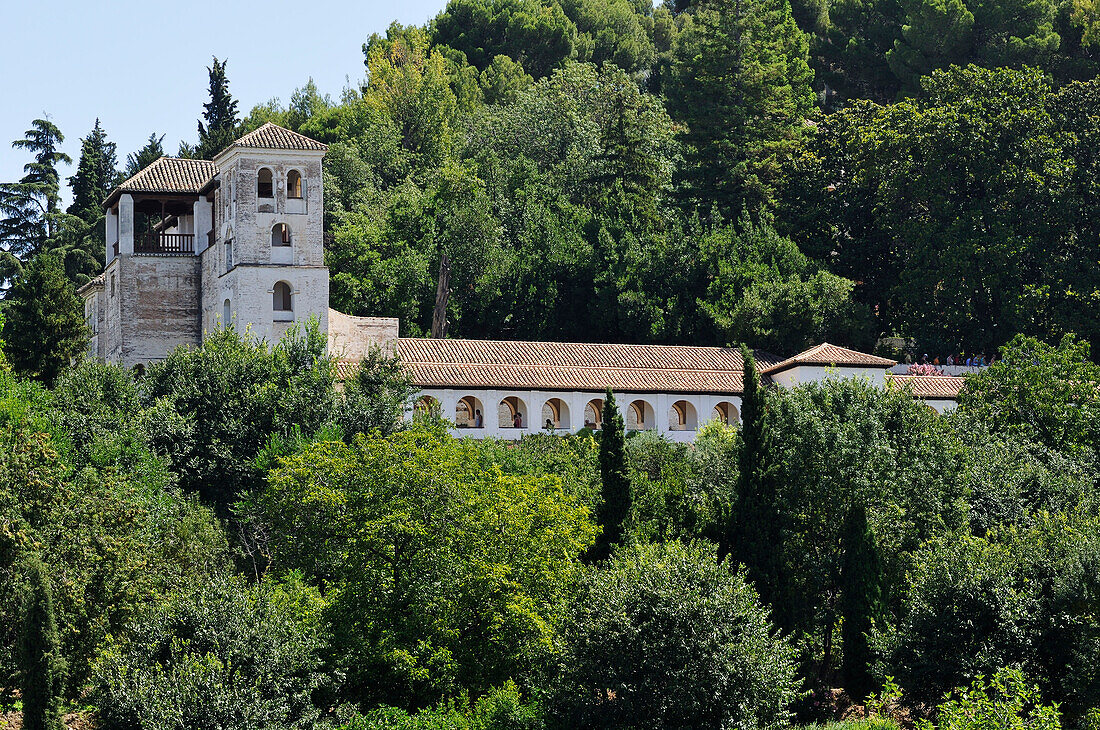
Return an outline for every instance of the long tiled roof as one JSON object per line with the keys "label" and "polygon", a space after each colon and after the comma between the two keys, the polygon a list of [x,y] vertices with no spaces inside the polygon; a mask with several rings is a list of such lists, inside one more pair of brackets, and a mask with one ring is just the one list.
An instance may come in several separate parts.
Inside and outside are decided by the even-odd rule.
{"label": "long tiled roof", "polygon": [[907,388],[911,391],[914,397],[924,399],[956,399],[964,384],[966,378],[957,376],[921,375],[896,375],[888,374],[885,381],[893,387]]}
{"label": "long tiled roof", "polygon": [[801,365],[841,367],[845,366],[878,368],[885,368],[895,365],[896,361],[868,354],[826,343],[822,343],[792,357],[771,366],[762,368],[761,373],[767,375],[780,372]]}
{"label": "long tiled roof", "polygon": [[[743,364],[739,350],[730,348],[540,342],[398,338],[394,349],[417,386],[447,388],[489,388],[600,391],[609,387],[620,392],[665,392],[738,394],[742,391]],[[338,373],[345,378],[355,370],[355,363],[340,363]],[[763,365],[776,362],[780,358],[764,353],[756,353]]]}
{"label": "long tiled roof", "polygon": [[234,142],[230,146],[249,148],[284,149],[294,150],[327,151],[327,146],[310,138],[270,122],[267,122],[255,130],[243,136]]}

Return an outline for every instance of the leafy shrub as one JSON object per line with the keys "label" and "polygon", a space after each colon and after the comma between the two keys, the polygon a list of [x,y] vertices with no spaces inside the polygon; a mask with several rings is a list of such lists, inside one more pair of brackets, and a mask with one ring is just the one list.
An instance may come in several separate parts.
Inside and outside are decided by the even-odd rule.
{"label": "leafy shrub", "polygon": [[559,726],[573,728],[780,728],[788,722],[790,703],[799,695],[791,646],[776,636],[755,592],[739,574],[731,574],[705,546],[668,543],[619,550],[605,567],[593,572],[575,606],[566,634],[566,646],[548,710]]}
{"label": "leafy shrub", "polygon": [[508,682],[500,688],[494,689],[471,706],[468,701],[450,702],[412,714],[398,708],[381,707],[347,724],[340,730],[538,730],[544,727],[540,709],[536,703],[524,703],[514,683]]}
{"label": "leafy shrub", "polygon": [[1019,669],[1006,668],[997,671],[990,681],[980,676],[967,688],[958,691],[955,696],[947,698],[937,709],[935,722],[924,721],[917,724],[918,730],[1059,730],[1061,726],[1057,707],[1042,703],[1038,688],[1027,683]]}
{"label": "leafy shrub", "polygon": [[317,627],[299,620],[308,589],[276,587],[267,582],[250,587],[237,578],[221,577],[204,586],[180,593],[131,624],[126,635],[109,646],[94,669],[92,700],[100,710],[98,727],[108,730],[155,728],[250,730],[257,728],[312,728],[319,717],[310,695],[320,684]]}

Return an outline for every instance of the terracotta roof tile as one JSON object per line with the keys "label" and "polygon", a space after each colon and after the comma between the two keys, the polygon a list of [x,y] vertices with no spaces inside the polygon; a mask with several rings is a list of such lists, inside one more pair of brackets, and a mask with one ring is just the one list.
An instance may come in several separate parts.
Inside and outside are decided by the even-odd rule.
{"label": "terracotta roof tile", "polygon": [[824,366],[847,366],[877,368],[885,368],[895,365],[896,361],[841,347],[827,343],[823,343],[805,351],[772,366],[762,368],[761,373],[765,375],[780,372],[801,365]]}
{"label": "terracotta roof tile", "polygon": [[[601,391],[608,387],[621,392],[661,391],[666,392],[735,394],[741,392],[743,364],[739,350],[731,348],[604,344],[399,338],[395,344],[396,353],[408,368],[415,384],[421,387],[484,388]],[[354,363],[337,363],[340,377],[349,377],[358,366]],[[760,351],[756,356],[762,364],[776,363],[779,358]]]}
{"label": "terracotta roof tile", "polygon": [[204,160],[162,157],[119,185],[108,199],[114,198],[116,193],[125,192],[177,193],[197,193],[218,172],[213,162]]}
{"label": "terracotta roof tile", "polygon": [[255,130],[243,136],[234,142],[230,146],[249,148],[258,148],[300,150],[323,151],[327,150],[327,146],[310,138],[270,122],[267,122]]}
{"label": "terracotta roof tile", "polygon": [[924,399],[957,399],[966,379],[960,376],[916,375],[902,375],[886,374],[886,382],[892,387],[910,389],[914,397]]}

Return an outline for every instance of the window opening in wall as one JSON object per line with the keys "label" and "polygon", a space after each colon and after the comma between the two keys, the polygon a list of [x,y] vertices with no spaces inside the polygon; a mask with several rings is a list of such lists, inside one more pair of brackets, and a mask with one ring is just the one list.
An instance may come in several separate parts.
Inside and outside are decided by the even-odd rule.
{"label": "window opening in wall", "polygon": [[297,170],[290,170],[287,175],[287,197],[293,199],[299,199],[303,198],[303,183],[301,175]]}
{"label": "window opening in wall", "polygon": [[116,279],[115,274],[112,273],[110,281],[110,296],[114,298],[116,291]]}
{"label": "window opening in wall", "polygon": [[274,287],[273,292],[273,310],[278,311],[287,312],[292,311],[291,287],[285,282],[277,282]]}
{"label": "window opening in wall", "polygon": [[289,227],[284,223],[279,223],[272,228],[271,237],[271,246],[291,246],[291,233]]}
{"label": "window opening in wall", "polygon": [[273,174],[271,170],[267,168],[260,168],[257,180],[257,197],[262,198],[273,198]]}
{"label": "window opening in wall", "polygon": [[225,253],[226,271],[229,271],[233,266],[233,242],[231,238],[225,242]]}
{"label": "window opening in wall", "polygon": [[230,299],[224,299],[223,308],[223,327],[228,328],[231,324],[231,304]]}

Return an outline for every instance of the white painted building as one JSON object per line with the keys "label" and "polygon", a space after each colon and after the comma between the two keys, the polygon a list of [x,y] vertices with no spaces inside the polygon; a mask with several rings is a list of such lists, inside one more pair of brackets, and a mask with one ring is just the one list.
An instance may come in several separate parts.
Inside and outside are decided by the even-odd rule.
{"label": "white painted building", "polygon": [[[701,426],[715,420],[730,424],[740,420],[743,368],[740,351],[734,348],[399,338],[396,318],[348,316],[329,308],[329,274],[323,254],[322,144],[274,124],[267,124],[235,141],[212,161],[162,158],[121,184],[105,201],[106,270],[81,290],[91,331],[90,355],[133,368],[161,360],[177,345],[197,346],[218,327],[233,326],[273,343],[295,324],[314,316],[328,335],[329,349],[343,378],[349,376],[372,346],[383,346],[398,354],[418,388],[420,405],[438,407],[460,436],[514,438],[541,431],[567,432],[600,427],[605,389],[612,388],[628,430],[654,430],[675,441],[690,441]],[[940,412],[953,408],[963,378],[889,375],[893,361],[824,343],[786,360],[760,351],[755,354],[764,380],[782,388],[833,377],[861,377],[880,387],[904,387]]]}

